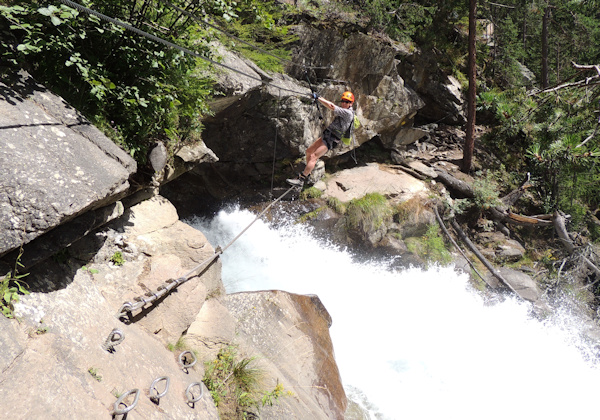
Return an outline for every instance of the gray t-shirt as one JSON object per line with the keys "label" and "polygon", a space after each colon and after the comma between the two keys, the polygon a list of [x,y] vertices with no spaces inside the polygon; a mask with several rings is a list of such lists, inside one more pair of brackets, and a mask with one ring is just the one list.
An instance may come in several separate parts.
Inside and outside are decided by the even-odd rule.
{"label": "gray t-shirt", "polygon": [[342,136],[346,131],[352,122],[354,115],[352,108],[343,108],[335,105],[334,112],[335,117],[331,124],[327,128],[337,137],[341,139]]}

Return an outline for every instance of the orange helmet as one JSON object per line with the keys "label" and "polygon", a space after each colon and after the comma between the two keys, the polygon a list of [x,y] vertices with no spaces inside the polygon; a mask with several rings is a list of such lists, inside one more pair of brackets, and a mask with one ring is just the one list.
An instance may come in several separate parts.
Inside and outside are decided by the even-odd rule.
{"label": "orange helmet", "polygon": [[341,100],[345,100],[350,102],[353,103],[355,99],[354,100],[354,95],[349,91],[347,91],[343,93],[341,97]]}

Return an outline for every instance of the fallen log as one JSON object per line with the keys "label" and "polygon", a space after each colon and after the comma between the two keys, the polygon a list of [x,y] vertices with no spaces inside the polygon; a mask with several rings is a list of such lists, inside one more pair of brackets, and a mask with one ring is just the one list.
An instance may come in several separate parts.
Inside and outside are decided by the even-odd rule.
{"label": "fallen log", "polygon": [[451,190],[455,191],[463,198],[474,198],[474,192],[472,187],[467,183],[454,177],[445,171],[436,168],[435,171],[438,176],[437,180],[439,180],[447,187]]}
{"label": "fallen log", "polygon": [[[565,217],[564,213],[559,211],[555,211],[553,215],[553,220],[556,232],[563,245],[566,249],[569,255],[573,255],[577,250],[577,248],[570,237],[566,228]],[[580,257],[587,267],[593,271],[600,280],[600,269],[588,258],[587,258],[583,253]],[[590,284],[591,285],[595,284],[598,280],[597,280]]]}
{"label": "fallen log", "polygon": [[436,218],[442,230],[457,250],[458,250],[468,263],[476,274],[490,287],[492,287],[486,279],[481,275],[472,262],[465,254],[456,242],[452,236],[451,236],[438,212],[437,205],[433,205]]}
{"label": "fallen log", "polygon": [[389,165],[390,168],[398,169],[420,180],[426,180],[427,176],[416,170],[405,165]]}
{"label": "fallen log", "polygon": [[495,277],[517,296],[521,297],[517,292],[503,277],[495,268],[481,253],[462,230],[459,225],[455,220],[451,221],[452,226],[461,239],[477,257],[492,274]]}
{"label": "fallen log", "polygon": [[[552,225],[551,215],[533,216],[525,216],[513,213],[509,209],[510,206],[514,205],[531,185],[529,182],[529,174],[527,174],[527,178],[523,184],[518,188],[501,198],[502,206],[490,207],[490,213],[495,221],[523,226],[528,225],[548,226]],[[474,198],[475,194],[473,188],[467,183],[454,177],[445,171],[436,168],[439,180],[450,189],[455,191],[465,198]]]}
{"label": "fallen log", "polygon": [[530,225],[545,226],[549,226],[553,224],[552,220],[548,220],[548,216],[544,215],[540,216],[526,216],[513,213],[509,211],[505,211],[497,207],[492,207],[494,208],[490,208],[490,212],[494,219],[494,220],[515,225],[526,226]]}

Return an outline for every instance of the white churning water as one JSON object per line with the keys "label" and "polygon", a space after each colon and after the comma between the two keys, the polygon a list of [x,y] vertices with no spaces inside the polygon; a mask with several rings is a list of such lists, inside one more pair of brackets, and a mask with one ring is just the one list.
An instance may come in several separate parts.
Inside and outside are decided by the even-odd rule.
{"label": "white churning water", "polygon": [[[530,317],[528,305],[513,299],[489,305],[469,286],[467,276],[458,274],[451,268],[411,269],[400,272],[392,272],[384,260],[356,264],[348,253],[314,238],[305,226],[289,224],[275,228],[259,220],[222,255],[223,279],[228,292],[277,289],[295,293],[318,295],[334,320],[330,331],[337,361],[348,396],[369,411],[372,419],[459,419],[463,420],[516,419],[598,419],[597,388],[600,383],[600,365],[591,346],[581,338],[582,323],[567,311],[542,322]],[[257,216],[247,211],[223,210],[211,220],[194,219],[188,222],[203,232],[213,245],[225,246]]]}

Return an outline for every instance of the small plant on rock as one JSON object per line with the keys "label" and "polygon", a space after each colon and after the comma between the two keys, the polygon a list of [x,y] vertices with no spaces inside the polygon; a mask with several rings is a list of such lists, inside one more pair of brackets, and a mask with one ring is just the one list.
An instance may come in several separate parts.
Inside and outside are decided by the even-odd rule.
{"label": "small plant on rock", "polygon": [[217,407],[221,418],[234,419],[240,419],[253,418],[252,408],[259,410],[261,406],[274,404],[283,393],[283,387],[280,383],[270,392],[261,391],[261,382],[265,373],[254,366],[254,358],[239,358],[236,346],[228,346],[220,350],[215,360],[205,363],[205,375],[203,381],[210,392]]}
{"label": "small plant on rock", "polygon": [[19,274],[18,269],[23,266],[20,261],[24,249],[21,248],[15,264],[14,270],[5,275],[4,279],[0,280],[0,309],[5,317],[10,318],[14,318],[14,305],[19,302],[19,296],[23,294],[29,294],[29,293],[22,283],[21,279],[27,276],[30,273],[23,274]]}
{"label": "small plant on rock", "polygon": [[94,368],[95,367],[90,367],[88,370],[88,372],[96,381],[101,382],[102,380],[102,376],[98,373],[98,369]]}
{"label": "small plant on rock", "polygon": [[114,253],[110,259],[111,262],[118,266],[122,266],[123,265],[125,261],[123,256],[121,252],[119,251],[118,251]]}
{"label": "small plant on rock", "polygon": [[414,253],[429,263],[434,263],[447,264],[451,262],[452,258],[450,253],[446,248],[442,237],[440,234],[438,224],[431,224],[428,228],[426,233],[420,238],[408,238],[416,240],[407,240],[406,243],[409,251]]}
{"label": "small plant on rock", "polygon": [[499,198],[499,194],[497,190],[497,184],[496,182],[489,173],[484,176],[479,172],[477,172],[478,178],[473,183],[474,201],[478,208],[482,210],[487,210],[492,207],[502,206],[502,203]]}

